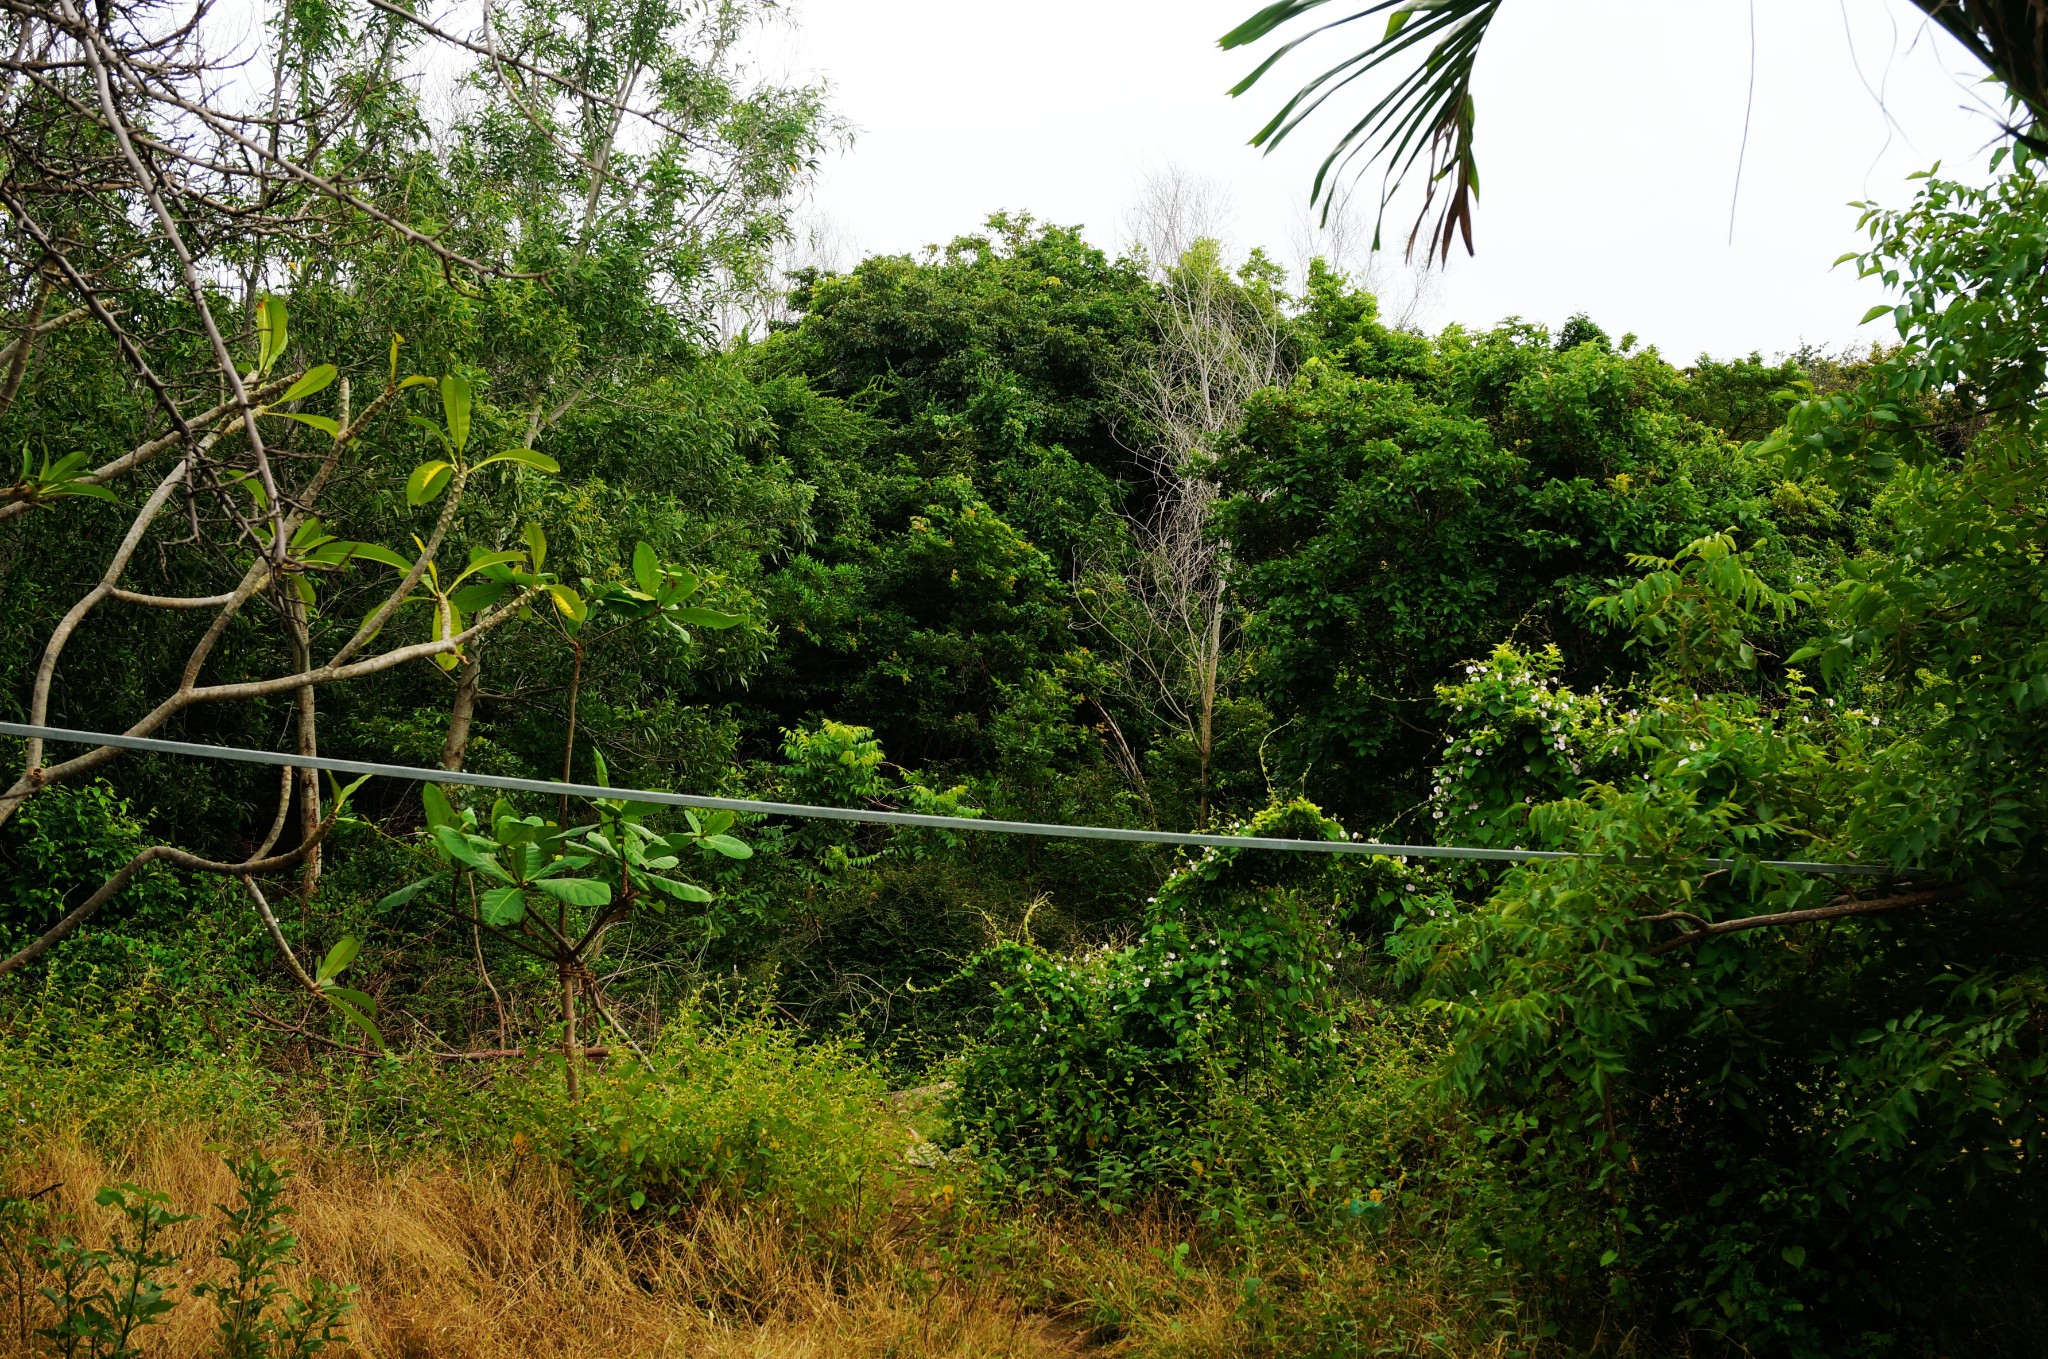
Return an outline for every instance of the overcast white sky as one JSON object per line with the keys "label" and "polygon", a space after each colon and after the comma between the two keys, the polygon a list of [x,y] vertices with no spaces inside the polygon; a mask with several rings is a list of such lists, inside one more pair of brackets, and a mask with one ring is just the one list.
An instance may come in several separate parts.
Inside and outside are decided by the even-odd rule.
{"label": "overcast white sky", "polygon": [[[1856,324],[1880,293],[1830,262],[1858,244],[1852,199],[1906,200],[1906,175],[1937,161],[1978,178],[1992,131],[1971,60],[1905,0],[1757,0],[1754,110],[1731,247],[1728,222],[1751,67],[1747,0],[1516,0],[1496,23],[1476,83],[1482,180],[1477,259],[1457,255],[1434,287],[1424,321],[1488,325],[1511,314],[1554,325],[1583,309],[1615,335],[1632,330],[1676,360],[1880,338]],[[1099,245],[1119,247],[1144,180],[1174,166],[1228,188],[1235,242],[1296,259],[1310,175],[1332,129],[1311,125],[1281,153],[1265,158],[1244,143],[1277,102],[1344,42],[1299,54],[1252,94],[1233,101],[1225,93],[1252,60],[1217,50],[1214,39],[1256,8],[1256,0],[796,0],[795,25],[762,45],[763,74],[823,78],[857,139],[826,171],[811,211],[837,238],[843,264],[870,252],[905,252],[974,228],[993,210],[1009,208],[1084,228]]]}

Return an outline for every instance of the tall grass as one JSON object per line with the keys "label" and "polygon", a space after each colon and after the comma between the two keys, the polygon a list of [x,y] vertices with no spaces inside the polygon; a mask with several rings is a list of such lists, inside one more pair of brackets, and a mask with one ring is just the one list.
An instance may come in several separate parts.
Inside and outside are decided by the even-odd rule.
{"label": "tall grass", "polygon": [[[498,1071],[275,1054],[300,1068],[288,1077],[210,1039],[204,1019],[154,1014],[147,998],[103,1005],[94,1016],[33,997],[0,1023],[0,1095],[16,1134],[0,1150],[0,1194],[44,1190],[40,1230],[103,1245],[116,1222],[93,1198],[103,1184],[130,1183],[165,1192],[173,1209],[196,1216],[170,1229],[175,1305],[143,1345],[149,1359],[209,1359],[217,1350],[215,1305],[192,1290],[223,1272],[215,1247],[236,1185],[222,1153],[256,1145],[296,1171],[286,1190],[299,1247],[280,1282],[302,1291],[315,1276],[354,1289],[346,1353],[373,1359],[692,1356],[1145,1356],[1149,1359],[1532,1353],[1526,1309],[1492,1287],[1449,1215],[1390,1216],[1383,1230],[1330,1232],[1290,1209],[1291,1227],[1248,1232],[1165,1201],[1113,1214],[987,1192],[973,1166],[937,1153],[932,1103],[894,1096],[856,1049],[801,1042],[761,1017],[675,1023],[640,1061],[591,1070],[585,1099],[572,1106],[549,1062]],[[1247,1110],[1243,1141],[1215,1151],[1230,1165],[1318,1151],[1334,1123],[1320,1118],[1316,1137]],[[1277,1196],[1268,1184],[1256,1199],[1333,1207],[1319,1172]],[[45,1353],[8,1323],[0,1326],[0,1359]],[[48,1304],[29,1298],[30,1328],[51,1321]],[[1347,1143],[1368,1144],[1371,1121],[1344,1133]]]}

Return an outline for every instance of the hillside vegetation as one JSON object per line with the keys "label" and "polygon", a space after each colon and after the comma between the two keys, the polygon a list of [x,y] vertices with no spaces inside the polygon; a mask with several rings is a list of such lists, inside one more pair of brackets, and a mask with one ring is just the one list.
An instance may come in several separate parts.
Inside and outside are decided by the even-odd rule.
{"label": "hillside vegetation", "polygon": [[[1988,189],[1926,177],[1904,209],[1871,212],[1861,268],[1893,290],[1895,337],[1864,355],[1674,361],[1589,319],[1422,333],[1327,260],[1296,277],[1167,219],[1119,251],[1016,211],[927,252],[783,274],[773,260],[834,125],[818,91],[753,83],[736,54],[765,2],[503,12],[500,50],[460,46],[387,6],[288,5],[265,37],[277,87],[250,113],[204,80],[226,69],[148,9],[36,9],[6,101],[0,439],[22,470],[0,498],[0,688],[8,720],[531,779],[883,811],[1296,839],[1566,852],[1526,862],[1021,837],[370,780],[7,737],[0,841],[0,1356],[1274,1355],[2042,1354],[2048,975],[2037,899],[2048,815],[2047,472],[2037,444],[2048,365],[2048,187],[2024,142],[2000,154]],[[419,91],[433,62],[465,64],[451,115]]]}

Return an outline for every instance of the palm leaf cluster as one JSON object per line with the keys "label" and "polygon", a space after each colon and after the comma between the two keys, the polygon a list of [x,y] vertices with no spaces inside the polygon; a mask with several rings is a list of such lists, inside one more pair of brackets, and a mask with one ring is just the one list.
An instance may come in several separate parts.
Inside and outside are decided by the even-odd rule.
{"label": "palm leaf cluster", "polygon": [[[1219,40],[1226,50],[1251,45],[1292,26],[1308,25],[1274,50],[1230,92],[1243,95],[1293,51],[1331,31],[1385,16],[1384,28],[1370,45],[1345,57],[1304,84],[1255,135],[1251,143],[1270,151],[1331,101],[1375,73],[1392,78],[1376,86],[1377,98],[1340,135],[1316,172],[1311,197],[1327,214],[1357,177],[1376,163],[1384,166],[1380,215],[1402,183],[1421,171],[1424,199],[1407,241],[1407,253],[1446,261],[1455,240],[1473,251],[1472,219],[1479,183],[1474,147],[1475,108],[1471,85],[1476,59],[1503,0],[1381,0],[1316,23],[1327,0],[1274,0]],[[1913,0],[1922,10],[1977,58],[2010,95],[2009,133],[2048,151],[2036,128],[2048,119],[2048,0]]]}

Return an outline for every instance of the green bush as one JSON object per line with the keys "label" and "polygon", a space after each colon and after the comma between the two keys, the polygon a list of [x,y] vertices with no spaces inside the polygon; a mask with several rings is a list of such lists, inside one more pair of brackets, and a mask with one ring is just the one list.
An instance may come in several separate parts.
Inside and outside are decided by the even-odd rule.
{"label": "green bush", "polygon": [[[1342,950],[1327,925],[1345,870],[1321,856],[1213,849],[1172,876],[1146,908],[1144,933],[1132,945],[1064,959],[1027,942],[1005,942],[975,958],[966,974],[993,991],[993,1011],[985,1040],[964,1057],[950,1114],[995,1180],[1032,1189],[1059,1188],[1111,1202],[1199,1175],[1189,1139],[1202,1123],[1210,1093],[1293,1069],[1305,1078],[1329,1052],[1332,1010],[1326,982]],[[1343,830],[1305,801],[1263,811],[1242,829],[1249,836],[1337,839]]]}
{"label": "green bush", "polygon": [[[56,785],[24,803],[0,833],[0,953],[12,953],[50,928],[148,845],[147,833],[125,800],[103,781],[73,786]],[[160,867],[146,870],[119,898],[101,909],[94,923],[96,931],[126,932],[125,927],[144,937],[154,937],[186,902],[187,893],[171,872]]]}
{"label": "green bush", "polygon": [[593,1080],[574,1118],[568,1151],[580,1196],[599,1210],[676,1214],[717,1199],[774,1200],[786,1211],[813,1221],[840,1220],[887,1200],[892,1172],[907,1144],[904,1126],[889,1116],[885,1084],[854,1049],[834,1042],[800,1044],[795,1034],[761,1017],[714,1028],[692,1015],[669,1025],[645,1061],[620,1062]]}
{"label": "green bush", "polygon": [[75,1130],[93,1141],[119,1140],[137,1130],[194,1120],[238,1137],[274,1128],[278,1114],[270,1097],[269,1078],[242,1042],[223,1050],[195,996],[171,992],[148,972],[127,983],[110,983],[96,967],[64,960],[32,985],[20,982],[0,991],[0,1125],[19,1135],[34,1127]]}

